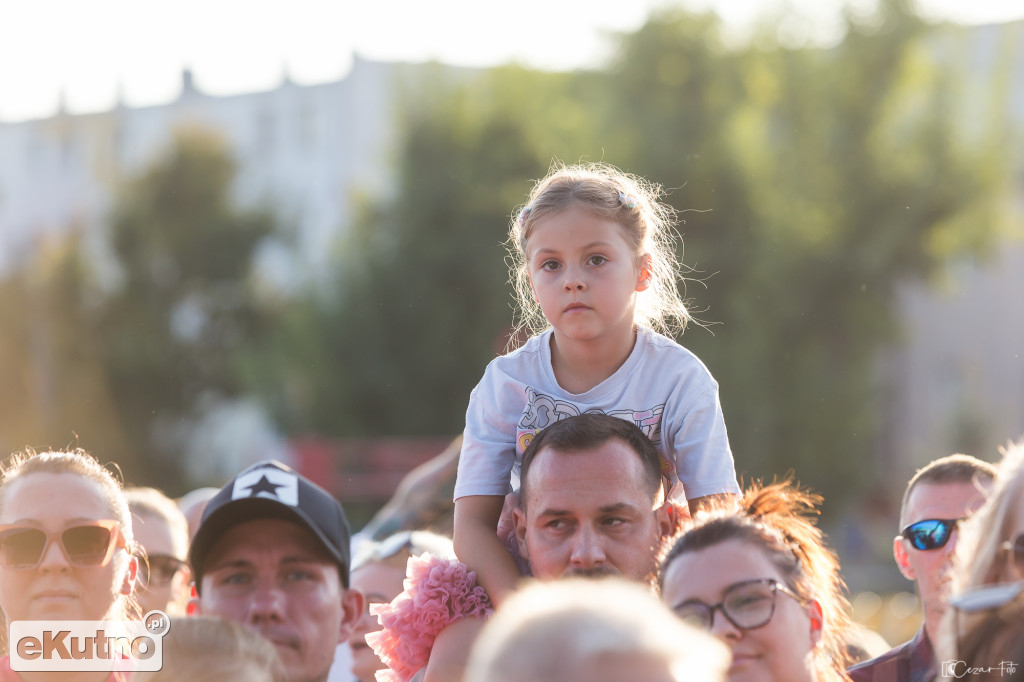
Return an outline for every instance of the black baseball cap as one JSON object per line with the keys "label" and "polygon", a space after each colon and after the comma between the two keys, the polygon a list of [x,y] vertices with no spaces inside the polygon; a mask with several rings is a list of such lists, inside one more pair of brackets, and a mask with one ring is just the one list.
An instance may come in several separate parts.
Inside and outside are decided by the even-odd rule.
{"label": "black baseball cap", "polygon": [[266,460],[253,465],[243,471],[211,498],[204,511],[201,523],[191,544],[190,560],[198,591],[206,567],[205,563],[210,552],[224,532],[241,523],[258,519],[273,518],[291,521],[309,529],[338,564],[343,587],[349,587],[350,549],[350,529],[342,506],[330,493],[280,462],[273,460]]}

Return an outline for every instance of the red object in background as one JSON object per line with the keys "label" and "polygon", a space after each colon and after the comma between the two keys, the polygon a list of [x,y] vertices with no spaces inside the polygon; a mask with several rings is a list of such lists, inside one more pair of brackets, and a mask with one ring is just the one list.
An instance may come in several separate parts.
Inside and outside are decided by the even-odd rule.
{"label": "red object in background", "polygon": [[391,498],[403,477],[413,469],[443,452],[452,443],[452,436],[433,437],[338,439],[334,440],[311,438],[291,440],[289,444],[295,469],[346,502],[366,502],[383,503]]}

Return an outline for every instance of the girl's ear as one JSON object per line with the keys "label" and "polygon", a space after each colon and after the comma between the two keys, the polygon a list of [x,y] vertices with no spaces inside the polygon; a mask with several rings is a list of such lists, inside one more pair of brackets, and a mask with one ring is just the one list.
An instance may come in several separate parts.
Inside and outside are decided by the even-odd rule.
{"label": "girl's ear", "polygon": [[644,254],[639,258],[637,282],[635,292],[641,292],[649,288],[651,277],[651,268],[652,260],[650,254]]}

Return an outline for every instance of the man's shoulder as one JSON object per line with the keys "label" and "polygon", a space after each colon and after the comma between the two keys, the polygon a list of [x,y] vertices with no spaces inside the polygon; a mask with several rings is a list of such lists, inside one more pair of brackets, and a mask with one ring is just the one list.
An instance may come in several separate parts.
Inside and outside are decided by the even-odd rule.
{"label": "man's shoulder", "polygon": [[931,678],[931,673],[923,677],[922,673],[931,669],[933,665],[931,650],[925,635],[919,632],[914,638],[874,658],[851,667],[847,672],[852,682],[913,682]]}

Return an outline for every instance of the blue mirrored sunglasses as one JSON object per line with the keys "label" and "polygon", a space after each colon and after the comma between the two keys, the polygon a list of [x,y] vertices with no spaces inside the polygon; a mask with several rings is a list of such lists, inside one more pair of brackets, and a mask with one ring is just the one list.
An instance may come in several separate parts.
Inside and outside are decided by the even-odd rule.
{"label": "blue mirrored sunglasses", "polygon": [[921,551],[926,551],[938,549],[946,545],[951,535],[953,530],[962,519],[927,519],[916,522],[905,527],[901,532],[901,536],[909,541],[914,548]]}

